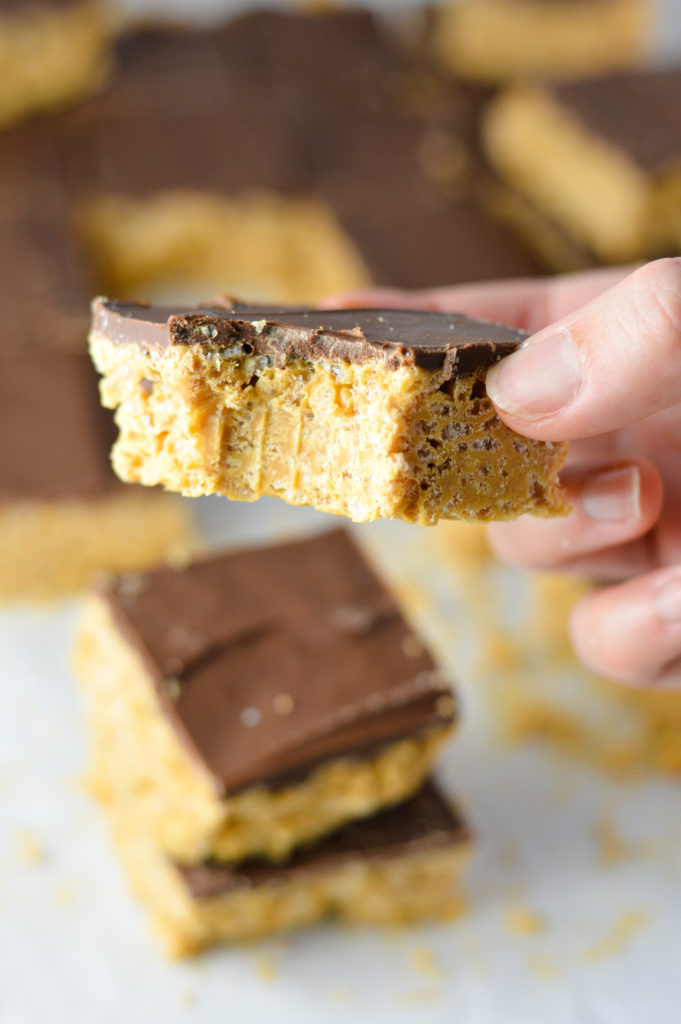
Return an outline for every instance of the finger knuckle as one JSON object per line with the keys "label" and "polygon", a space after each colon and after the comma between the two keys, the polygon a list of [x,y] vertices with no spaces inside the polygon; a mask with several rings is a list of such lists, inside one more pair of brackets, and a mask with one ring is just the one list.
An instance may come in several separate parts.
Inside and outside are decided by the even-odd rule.
{"label": "finger knuckle", "polygon": [[661,343],[675,347],[681,346],[681,258],[668,258],[655,261],[638,269],[632,277],[632,295],[639,320],[649,340],[653,343]]}

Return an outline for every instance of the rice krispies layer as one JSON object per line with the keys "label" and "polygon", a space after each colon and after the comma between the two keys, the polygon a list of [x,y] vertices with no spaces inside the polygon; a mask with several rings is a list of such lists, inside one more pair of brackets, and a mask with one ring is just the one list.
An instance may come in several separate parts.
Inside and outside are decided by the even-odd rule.
{"label": "rice krispies layer", "polygon": [[477,520],[510,519],[527,512],[546,517],[566,510],[555,479],[567,447],[518,437],[498,417],[485,392],[483,370],[444,382],[441,373],[412,365],[388,370],[378,361],[354,364],[339,360],[292,359],[283,367],[271,366],[263,356],[244,356],[227,359],[207,346],[176,346],[162,353],[112,343],[93,332],[90,351],[100,373],[103,404],[116,410],[119,438],[113,450],[114,469],[122,479],[149,485],[158,483],[188,495],[218,493],[240,500],[254,500],[267,493],[294,504],[306,504],[360,521],[388,517],[429,525],[444,517]]}

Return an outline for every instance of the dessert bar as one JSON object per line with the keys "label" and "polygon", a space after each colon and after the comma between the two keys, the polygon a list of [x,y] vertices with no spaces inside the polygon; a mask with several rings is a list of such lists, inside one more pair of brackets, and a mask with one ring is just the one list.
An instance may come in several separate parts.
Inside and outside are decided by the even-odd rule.
{"label": "dessert bar", "polygon": [[304,541],[219,555],[180,570],[165,569],[123,577],[94,594],[82,620],[76,666],[84,688],[93,743],[92,781],[96,794],[171,857],[186,864],[207,858],[235,861],[251,855],[282,859],[296,846],[411,795],[421,785],[457,716],[453,693],[348,534],[336,530]]}
{"label": "dessert bar", "polygon": [[681,73],[678,69],[623,74],[560,84],[516,87],[492,102],[485,118],[484,131],[489,157],[500,174],[575,240],[605,261],[618,262],[677,251],[681,220]]}
{"label": "dessert bar", "polygon": [[444,517],[477,520],[511,519],[527,512],[546,517],[567,511],[556,480],[567,446],[520,438],[499,419],[485,392],[485,373],[491,364],[516,349],[526,337],[521,331],[460,315],[396,310],[298,310],[224,304],[201,309],[163,308],[98,300],[94,302],[90,352],[102,379],[102,402],[115,412],[120,434],[113,451],[113,466],[124,481],[158,485],[193,496],[214,493],[245,501],[269,494],[362,521],[386,516],[429,525]]}
{"label": "dessert bar", "polygon": [[112,814],[112,831],[133,891],[150,912],[157,932],[171,956],[186,956],[216,942],[237,941],[311,924],[327,916],[376,925],[397,925],[427,918],[449,920],[466,910],[460,878],[470,850],[470,835],[461,818],[430,782],[408,801],[360,822],[353,823],[316,844],[297,852],[283,865],[251,860],[232,867],[211,862],[183,868],[167,860],[147,837],[133,832]]}

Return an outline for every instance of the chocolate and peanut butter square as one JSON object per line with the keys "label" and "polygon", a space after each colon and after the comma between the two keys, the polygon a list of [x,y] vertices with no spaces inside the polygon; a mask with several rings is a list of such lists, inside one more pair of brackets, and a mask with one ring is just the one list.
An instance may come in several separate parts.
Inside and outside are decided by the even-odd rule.
{"label": "chocolate and peanut butter square", "polygon": [[98,300],[94,302],[90,354],[102,376],[102,403],[115,410],[120,434],[113,451],[113,466],[122,480],[165,487],[192,496],[214,493],[245,501],[269,494],[362,521],[385,516],[428,525],[444,517],[483,521],[514,518],[526,512],[545,517],[566,512],[556,477],[566,453],[565,445],[529,440],[516,435],[498,417],[484,390],[488,366],[519,347],[526,335],[511,328],[454,314],[396,310],[350,310],[280,309],[225,303],[199,309],[163,308]]}
{"label": "chocolate and peanut butter square", "polygon": [[466,904],[461,878],[470,848],[470,835],[462,818],[429,781],[406,802],[351,824],[294,854],[286,863],[275,864],[253,858],[233,866],[211,861],[185,867],[169,862],[146,836],[129,828],[129,823],[113,812],[112,831],[133,891],[150,912],[155,929],[171,956],[187,956],[215,943],[240,941],[308,925],[329,916],[372,925],[398,925],[428,918],[448,921],[464,911]]}
{"label": "chocolate and peanut butter square", "polygon": [[93,595],[83,621],[77,655],[78,672],[85,689],[93,747],[92,779],[97,794],[167,854],[183,864],[211,859],[233,862],[252,856],[283,860],[295,847],[410,796],[422,784],[456,719],[456,703],[451,689],[348,534],[338,530],[303,541],[219,555],[180,570],[166,569],[121,578]]}
{"label": "chocolate and peanut butter square", "polygon": [[501,176],[576,241],[607,262],[622,262],[677,252],[681,223],[681,70],[675,68],[657,71],[633,72],[555,84],[517,86],[496,99],[489,108],[483,126],[488,155]]}

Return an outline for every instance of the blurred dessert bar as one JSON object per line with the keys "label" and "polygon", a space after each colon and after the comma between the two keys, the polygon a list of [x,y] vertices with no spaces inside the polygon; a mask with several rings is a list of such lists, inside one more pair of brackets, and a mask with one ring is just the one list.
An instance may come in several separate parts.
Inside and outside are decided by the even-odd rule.
{"label": "blurred dessert bar", "polygon": [[369,13],[356,10],[300,14],[260,11],[238,17],[215,32],[143,31],[120,40],[117,49],[119,72],[101,94],[70,117],[63,130],[64,164],[71,189],[80,197],[80,221],[101,275],[101,290],[122,297],[181,286],[195,297],[226,290],[252,301],[313,304],[327,294],[373,283],[415,287],[485,278],[533,275],[545,269],[524,242],[481,210],[475,194],[479,112],[487,93],[434,72],[430,61],[425,66]]}
{"label": "blurred dessert bar", "polygon": [[488,155],[500,175],[516,190],[557,223],[575,242],[589,249],[604,261],[621,262],[677,250],[681,215],[681,70],[668,70],[616,75],[553,85],[517,86],[493,101],[486,114],[484,132]]}
{"label": "blurred dessert bar", "polygon": [[0,599],[51,598],[78,590],[89,583],[98,570],[122,571],[149,566],[166,558],[186,556],[192,535],[185,507],[173,496],[120,486],[111,470],[107,454],[114,430],[110,416],[99,407],[96,380],[86,355],[39,346],[33,342],[0,351]]}
{"label": "blurred dessert bar", "polygon": [[576,241],[554,220],[526,197],[491,173],[481,179],[480,189],[481,203],[493,216],[498,223],[503,224],[519,238],[523,238],[530,250],[534,251],[543,264],[556,273],[572,273],[602,267],[602,262],[591,249]]}
{"label": "blurred dessert bar", "polygon": [[116,471],[126,481],[162,485],[189,495],[216,493],[247,501],[269,494],[362,521],[384,516],[431,525],[441,517],[477,520],[510,519],[526,512],[545,517],[566,512],[556,478],[567,447],[518,437],[498,418],[485,392],[484,375],[490,365],[516,348],[526,336],[510,328],[458,315],[396,310],[292,310],[231,304],[193,310],[113,303],[101,299],[94,302],[90,352],[103,377],[102,396],[107,407],[116,408],[120,435],[113,455]]}
{"label": "blurred dessert bar", "polygon": [[436,47],[444,64],[463,77],[494,83],[516,78],[546,77],[554,79],[576,77],[629,67],[639,61],[647,49],[650,0],[451,0],[437,12]]}
{"label": "blurred dessert bar", "polygon": [[305,541],[217,556],[182,570],[165,569],[123,578],[92,596],[83,620],[77,652],[77,670],[84,687],[92,740],[94,790],[131,834],[140,833],[176,861],[190,863],[210,859],[233,862],[247,857],[286,858],[293,848],[411,796],[423,782],[456,719],[455,696],[348,534],[337,530]]}
{"label": "blurred dessert bar", "polygon": [[183,867],[168,861],[145,835],[130,830],[127,822],[112,814],[113,835],[134,892],[148,907],[157,932],[172,956],[186,956],[216,942],[242,940],[311,924],[327,916],[376,925],[398,925],[425,918],[449,920],[466,909],[460,878],[470,850],[469,832],[459,816],[430,782],[397,808],[381,811],[368,819],[346,825],[342,830],[295,853],[286,863],[276,864],[254,859],[230,866],[212,861]]}
{"label": "blurred dessert bar", "polygon": [[189,190],[185,191],[162,191],[144,200],[133,196],[107,196],[88,202],[80,217],[81,234],[91,252],[101,289],[128,296],[140,286],[169,294],[193,294],[199,288],[219,294],[227,282],[234,293],[272,302],[294,302],[317,301],[334,291],[356,289],[372,283],[358,250],[327,205],[313,198],[291,198],[270,193],[253,193],[236,198]]}
{"label": "blurred dessert bar", "polygon": [[100,85],[108,68],[107,54],[108,20],[102,5],[91,0],[2,0],[0,7],[0,128],[32,113],[59,107],[79,99]]}

